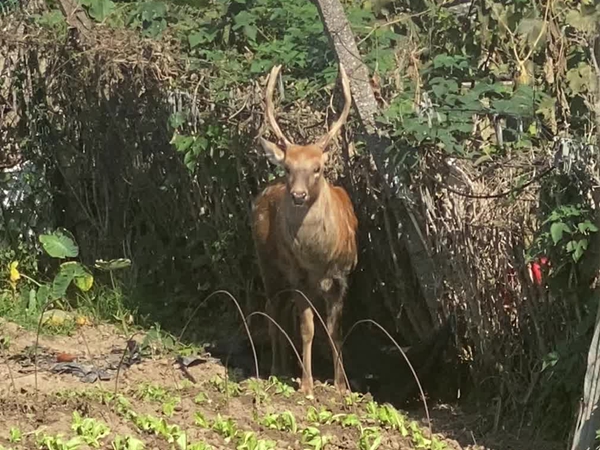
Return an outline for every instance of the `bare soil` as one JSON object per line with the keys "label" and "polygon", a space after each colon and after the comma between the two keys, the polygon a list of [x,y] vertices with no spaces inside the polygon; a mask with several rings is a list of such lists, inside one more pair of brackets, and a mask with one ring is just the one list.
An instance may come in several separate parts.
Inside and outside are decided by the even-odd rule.
{"label": "bare soil", "polygon": [[[278,391],[278,385],[264,381],[260,390],[251,387],[251,379],[239,384],[239,391],[226,395],[227,386],[214,381],[225,380],[227,371],[219,361],[205,354],[200,364],[189,366],[186,373],[177,363],[173,353],[145,353],[129,366],[123,364],[116,372],[115,363],[128,360],[122,356],[130,338],[112,325],[81,326],[72,336],[39,336],[37,375],[32,348],[36,340],[35,334],[9,322],[0,322],[0,337],[8,348],[2,355],[4,362],[0,367],[0,448],[15,449],[47,448],[39,445],[39,435],[62,436],[65,441],[77,435],[73,428],[73,412],[102,421],[110,427],[110,434],[100,440],[100,448],[112,449],[115,436],[130,436],[145,442],[145,449],[172,449],[183,448],[150,430],[143,430],[131,417],[148,415],[177,426],[185,432],[187,443],[203,442],[215,449],[258,449],[262,447],[243,447],[241,437],[245,431],[253,431],[257,439],[274,442],[277,449],[317,449],[317,445],[308,443],[302,430],[313,426],[330,439],[324,449],[338,450],[368,448],[359,446],[361,428],[372,427],[381,440],[380,449],[417,449],[412,430],[404,437],[399,429],[373,419],[368,413],[369,395],[348,404],[348,397],[341,397],[329,385],[317,384],[314,398],[307,398],[295,390],[286,395]],[[472,430],[476,428],[477,417],[467,416],[449,406],[437,405],[432,408],[432,429],[446,449],[550,449],[559,447],[549,442],[526,442],[506,436],[486,440],[486,446],[479,445]],[[52,372],[55,365],[66,360],[104,370],[112,379],[87,383],[73,374]],[[308,416],[311,406],[319,410],[323,408],[333,414],[354,415],[360,419],[360,426],[344,426],[338,421],[316,423]],[[279,430],[268,427],[263,420],[268,414],[290,412],[297,422],[297,430]],[[214,423],[227,419],[234,421],[238,434],[229,438],[215,428]],[[125,413],[105,398],[116,393],[129,400],[133,412]],[[430,435],[423,417],[410,417],[403,413],[407,428],[414,421],[424,436]],[[175,396],[177,400],[172,412],[165,412],[165,404]],[[149,385],[168,394],[151,396]],[[20,439],[10,439],[11,428],[19,429]],[[208,425],[199,425],[196,419],[199,412]],[[134,340],[141,342],[143,335],[139,334]],[[83,444],[77,448],[93,448]]]}

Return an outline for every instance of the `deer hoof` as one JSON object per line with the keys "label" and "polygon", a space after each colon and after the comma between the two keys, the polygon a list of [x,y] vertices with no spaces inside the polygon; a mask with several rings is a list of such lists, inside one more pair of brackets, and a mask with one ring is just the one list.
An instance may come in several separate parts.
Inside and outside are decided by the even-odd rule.
{"label": "deer hoof", "polygon": [[308,381],[304,380],[301,383],[300,388],[300,392],[302,392],[305,396],[310,397],[314,397],[313,386],[312,380]]}

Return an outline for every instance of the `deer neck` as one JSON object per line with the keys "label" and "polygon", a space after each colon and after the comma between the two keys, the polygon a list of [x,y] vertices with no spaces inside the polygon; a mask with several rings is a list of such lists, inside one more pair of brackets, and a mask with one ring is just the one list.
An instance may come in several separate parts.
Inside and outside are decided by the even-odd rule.
{"label": "deer neck", "polygon": [[331,251],[331,247],[335,245],[335,221],[336,213],[331,209],[336,206],[332,200],[331,186],[325,181],[316,200],[310,205],[305,208],[294,207],[291,201],[287,201],[283,215],[284,221],[282,229],[286,241],[291,247],[301,265],[308,267],[326,265]]}

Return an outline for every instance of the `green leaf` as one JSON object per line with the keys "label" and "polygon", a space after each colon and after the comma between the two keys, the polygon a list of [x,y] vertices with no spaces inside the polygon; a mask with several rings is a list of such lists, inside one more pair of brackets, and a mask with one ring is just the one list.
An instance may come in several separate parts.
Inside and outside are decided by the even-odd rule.
{"label": "green leaf", "polygon": [[113,259],[108,261],[100,260],[96,260],[95,267],[101,270],[106,271],[112,271],[127,268],[131,266],[131,260],[126,258],[119,258],[117,259]]}
{"label": "green leaf", "polygon": [[61,259],[77,257],[79,253],[79,249],[72,234],[66,230],[62,229],[58,229],[50,234],[43,234],[39,236],[39,240],[47,254],[52,257]]}
{"label": "green leaf", "polygon": [[85,271],[85,275],[81,276],[77,276],[74,278],[74,282],[77,287],[83,292],[85,292],[89,291],[92,287],[94,282],[94,278],[92,274],[87,271]]}
{"label": "green leaf", "polygon": [[237,14],[234,19],[235,24],[233,27],[234,30],[250,25],[254,25],[256,20],[256,16],[245,10],[243,10]]}
{"label": "green leaf", "polygon": [[545,371],[548,367],[553,367],[556,365],[559,360],[559,355],[557,352],[553,351],[554,352],[551,352],[543,358],[543,362],[541,370],[541,372]]}
{"label": "green leaf", "polygon": [[579,223],[578,226],[578,230],[583,234],[587,234],[590,232],[597,232],[598,228],[593,223],[589,221],[584,221],[586,222]]}
{"label": "green leaf", "polygon": [[246,37],[252,41],[256,40],[257,31],[257,27],[252,25],[244,25],[243,30]]}
{"label": "green leaf", "polygon": [[36,296],[37,304],[40,308],[44,306],[46,303],[50,295],[50,290],[51,292],[50,286],[46,284],[45,284],[41,286],[40,286],[37,292]]}
{"label": "green leaf", "polygon": [[555,222],[551,224],[550,230],[551,236],[554,244],[556,245],[562,238],[564,233],[569,233],[571,232],[569,228],[565,223],[561,222]]}
{"label": "green leaf", "polygon": [[587,239],[582,239],[576,242],[574,241],[571,242],[574,242],[574,250],[573,255],[572,255],[575,262],[578,262],[581,258],[588,247],[588,243]]}
{"label": "green leaf", "polygon": [[[61,264],[59,270],[52,283],[51,295],[53,299],[63,298],[71,282],[76,278],[84,278],[84,280],[79,282],[84,285],[89,282],[89,278],[91,275],[81,264],[75,261],[71,261]],[[92,284],[93,282],[93,276],[92,278]]]}
{"label": "green leaf", "polygon": [[36,311],[38,303],[37,302],[36,290],[32,288],[29,293],[29,297],[27,309],[29,312]]}
{"label": "green leaf", "polygon": [[142,20],[148,22],[165,17],[167,12],[167,8],[165,3],[159,1],[141,2],[138,12]]}
{"label": "green leaf", "polygon": [[193,49],[202,43],[204,43],[207,41],[206,37],[206,33],[201,30],[194,33],[191,33],[188,37],[188,42],[190,46],[191,49]]}
{"label": "green leaf", "polygon": [[102,22],[113,12],[115,8],[115,4],[110,0],[82,0],[82,4],[88,8],[88,12],[91,18],[98,22]]}
{"label": "green leaf", "polygon": [[181,135],[177,133],[175,133],[171,141],[178,153],[179,152],[186,152],[191,146],[194,142],[194,137],[192,136]]}
{"label": "green leaf", "polygon": [[195,169],[196,163],[196,159],[193,153],[194,152],[189,151],[191,152],[186,153],[184,159],[184,164],[188,169],[188,170],[192,171]]}
{"label": "green leaf", "polygon": [[566,22],[571,26],[577,30],[586,33],[591,33],[595,32],[598,21],[598,17],[596,13],[588,14],[582,14],[579,10],[572,9],[567,13],[566,18]]}

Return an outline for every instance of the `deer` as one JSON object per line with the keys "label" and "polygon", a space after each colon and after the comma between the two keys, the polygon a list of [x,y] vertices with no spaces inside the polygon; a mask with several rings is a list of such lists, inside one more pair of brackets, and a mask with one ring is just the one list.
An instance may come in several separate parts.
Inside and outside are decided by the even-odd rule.
{"label": "deer", "polygon": [[[334,364],[334,386],[341,394],[348,391],[341,355],[341,317],[348,284],[348,277],[357,265],[357,231],[358,221],[349,194],[341,187],[330,184],[324,176],[324,167],[328,159],[329,145],[347,120],[352,101],[348,76],[340,63],[340,75],[345,103],[338,119],[320,139],[308,145],[297,145],[286,137],[276,121],[273,102],[273,91],[282,66],[274,66],[270,72],[265,95],[265,120],[279,141],[273,142],[258,136],[265,157],[273,164],[284,168],[285,175],[274,180],[255,198],[252,207],[252,232],[261,275],[266,293],[266,313],[279,323],[288,322],[286,308],[295,307],[298,314],[302,347],[302,376],[299,390],[306,395],[313,395],[312,350],[315,329],[313,311],[307,301],[296,291],[301,291],[316,304],[324,305],[326,328],[331,338],[330,343]],[[269,321],[269,334],[272,350],[271,375],[286,375],[289,345],[275,325]]]}

